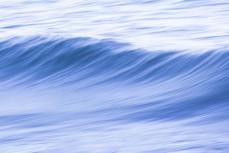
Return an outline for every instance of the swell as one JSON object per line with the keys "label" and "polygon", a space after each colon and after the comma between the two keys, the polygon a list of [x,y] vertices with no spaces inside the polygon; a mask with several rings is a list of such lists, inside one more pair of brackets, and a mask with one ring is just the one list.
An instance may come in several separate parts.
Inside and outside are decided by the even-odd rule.
{"label": "swell", "polygon": [[160,51],[149,52],[139,49],[134,49],[129,44],[118,43],[111,40],[97,40],[89,38],[78,38],[64,39],[62,38],[50,39],[42,37],[31,37],[29,38],[13,38],[0,42],[0,64],[1,80],[4,80],[19,76],[28,77],[26,78],[35,80],[38,79],[50,78],[54,79],[56,78],[74,76],[75,81],[90,78],[100,77],[100,82],[119,81],[136,82],[143,82],[147,83],[166,80],[174,78],[183,79],[202,75],[207,76],[212,79],[217,77],[222,79],[228,76],[229,52],[224,50],[217,50],[194,54],[195,53],[188,53],[172,51]]}
{"label": "swell", "polygon": [[[6,40],[0,42],[0,79],[2,83],[13,80],[13,85],[26,86],[30,85],[37,86],[45,85],[50,86],[54,85],[59,87],[71,85],[76,89],[79,84],[83,84],[87,88],[92,87],[94,92],[98,88],[97,97],[100,104],[102,100],[115,103],[105,108],[101,107],[99,112],[106,113],[108,111],[121,113],[121,118],[126,115],[126,119],[148,120],[158,118],[186,118],[198,115],[205,111],[206,115],[214,114],[227,117],[229,94],[229,52],[226,50],[215,50],[198,53],[193,53],[173,51],[147,51],[140,49],[134,49],[131,45],[110,40],[98,40],[90,38],[56,38],[34,37],[29,37],[25,38],[13,38]],[[86,91],[87,97],[94,97],[92,92]],[[85,98],[73,96],[72,99],[80,99],[84,102]],[[106,91],[107,96],[102,95]],[[102,85],[103,89],[99,89]],[[221,113],[216,112],[221,111]]]}
{"label": "swell", "polygon": [[159,52],[148,52],[138,49],[131,49],[130,45],[119,43],[109,40],[94,40],[89,38],[55,39],[50,39],[42,37],[33,37],[21,39],[17,38],[7,40],[0,42],[1,49],[0,54],[0,63],[1,79],[8,79],[20,75],[29,77],[30,75],[34,79],[41,79],[52,76],[52,77],[59,76],[63,77],[71,75],[76,75],[75,79],[85,79],[91,77],[100,76],[102,81],[108,81],[127,80],[133,82],[149,82],[174,78],[177,77],[185,78],[206,73],[212,76],[217,75],[218,77],[220,73],[228,74],[229,56],[229,52],[225,51],[210,51],[203,53],[193,54],[195,53],[186,53],[173,51]]}

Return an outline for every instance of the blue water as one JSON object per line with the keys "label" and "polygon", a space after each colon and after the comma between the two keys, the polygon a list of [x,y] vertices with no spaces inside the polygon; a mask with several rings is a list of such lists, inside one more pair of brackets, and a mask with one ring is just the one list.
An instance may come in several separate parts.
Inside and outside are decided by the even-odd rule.
{"label": "blue water", "polygon": [[71,0],[1,0],[0,5],[0,137],[0,153],[7,153],[229,153],[229,25],[229,2],[225,0],[211,0],[205,1],[189,0],[156,0],[152,1],[118,0],[79,0],[75,1]]}

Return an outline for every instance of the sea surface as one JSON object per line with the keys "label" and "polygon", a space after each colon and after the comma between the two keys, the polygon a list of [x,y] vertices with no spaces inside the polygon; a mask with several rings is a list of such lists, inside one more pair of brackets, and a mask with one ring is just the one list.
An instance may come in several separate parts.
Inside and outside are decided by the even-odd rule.
{"label": "sea surface", "polygon": [[229,0],[81,0],[0,0],[0,7],[0,153],[229,153]]}

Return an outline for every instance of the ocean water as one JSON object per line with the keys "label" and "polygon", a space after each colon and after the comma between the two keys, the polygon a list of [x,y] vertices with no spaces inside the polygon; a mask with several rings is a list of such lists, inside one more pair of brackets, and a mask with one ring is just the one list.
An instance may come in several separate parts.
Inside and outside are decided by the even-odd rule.
{"label": "ocean water", "polygon": [[229,153],[229,147],[229,1],[225,0],[143,0],[139,1],[135,0],[41,0],[1,0],[0,5],[0,144],[0,153]]}

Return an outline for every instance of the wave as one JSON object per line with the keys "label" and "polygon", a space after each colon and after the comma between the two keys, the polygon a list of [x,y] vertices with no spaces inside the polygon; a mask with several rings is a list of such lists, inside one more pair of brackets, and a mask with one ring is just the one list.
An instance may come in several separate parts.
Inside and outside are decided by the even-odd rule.
{"label": "wave", "polygon": [[[93,97],[93,93],[89,92],[90,88],[99,92],[98,94],[104,98],[94,101],[112,101],[115,103],[106,107],[99,107],[100,112],[106,112],[112,110],[112,112],[122,112],[120,116],[116,114],[116,118],[124,118],[129,120],[136,119],[147,120],[169,118],[186,118],[197,115],[202,113],[211,114],[215,111],[221,110],[221,119],[223,119],[222,115],[227,116],[225,112],[228,108],[229,90],[229,52],[225,50],[213,50],[200,53],[196,53],[173,51],[146,51],[142,49],[137,49],[128,44],[116,42],[108,39],[100,40],[89,38],[57,38],[31,37],[27,38],[13,38],[0,42],[1,49],[0,54],[0,76],[1,84],[7,83],[8,86],[25,86],[32,89],[37,86],[62,87],[66,87],[72,90],[85,91],[88,95]],[[82,97],[77,97],[74,95],[71,99],[82,99]],[[105,91],[109,96],[102,95]],[[84,97],[82,101],[86,101]],[[122,102],[125,102],[124,107]]]}
{"label": "wave", "polygon": [[145,51],[141,49],[134,49],[128,44],[120,43],[110,40],[98,40],[90,38],[71,38],[67,39],[59,38],[30,37],[28,38],[13,38],[0,42],[1,49],[0,54],[0,62],[1,80],[8,79],[19,76],[28,78],[28,80],[45,79],[50,79],[70,78],[71,75],[71,81],[79,81],[85,79],[94,78],[101,83],[108,83],[111,81],[122,81],[130,83],[145,83],[149,84],[166,81],[173,79],[182,80],[195,78],[210,79],[209,81],[215,80],[223,80],[227,77],[228,71],[229,52],[224,50],[214,50],[200,53],[196,53],[173,51]]}

